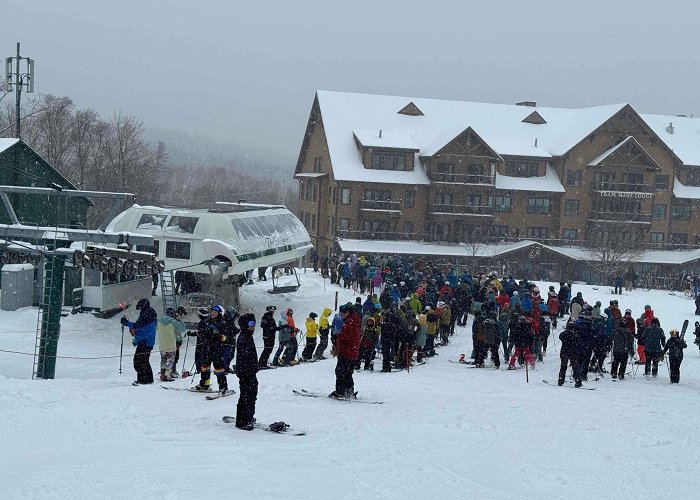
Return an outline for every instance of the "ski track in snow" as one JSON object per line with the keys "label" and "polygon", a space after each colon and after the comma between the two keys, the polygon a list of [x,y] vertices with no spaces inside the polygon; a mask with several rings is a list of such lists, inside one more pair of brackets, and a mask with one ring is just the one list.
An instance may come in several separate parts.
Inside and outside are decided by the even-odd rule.
{"label": "ski track in snow", "polygon": [[[642,366],[634,378],[612,384],[610,377],[587,383],[597,391],[576,391],[545,386],[540,380],[556,381],[559,359],[551,338],[549,355],[530,374],[530,384],[525,383],[525,370],[470,369],[447,362],[471,351],[471,319],[426,365],[395,373],[355,372],[355,387],[364,399],[386,401],[383,405],[355,404],[293,395],[292,388],[326,393],[334,389],[334,359],[258,373],[260,384],[256,416],[259,422],[285,421],[309,435],[300,437],[241,431],[221,421],[222,415],[234,415],[237,396],[214,401],[185,391],[163,391],[158,385],[131,387],[134,374],[130,357],[124,356],[122,376],[118,374],[119,359],[85,360],[58,359],[54,381],[31,381],[32,357],[0,352],[0,448],[7,453],[0,486],[6,498],[190,498],[200,495],[255,499],[480,498],[612,498],[624,493],[647,499],[668,491],[676,498],[697,498],[700,478],[695,452],[700,445],[695,426],[700,388],[700,354],[693,342],[693,302],[677,294],[639,290],[612,297],[606,287],[574,286],[590,303],[618,298],[622,309],[629,307],[637,317],[646,303],[651,303],[666,332],[687,317],[690,321],[680,386],[669,385],[666,364],[660,364],[658,381],[645,381]],[[243,311],[252,307],[259,317],[266,304],[294,308],[297,325],[302,326],[307,314],[333,305],[334,291],[339,291],[340,303],[354,299],[353,292],[326,284],[315,273],[301,273],[302,287],[294,294],[269,295],[265,282],[242,288]],[[63,317],[59,356],[118,356],[121,328],[117,317],[105,321],[85,314]],[[27,308],[14,312],[0,311],[0,349],[33,352],[37,309]],[[133,353],[128,332],[125,336],[124,355]],[[158,373],[159,355],[150,356],[154,372]],[[173,382],[178,387],[188,387],[190,378]],[[186,369],[190,369],[194,351],[191,344]],[[228,384],[237,390],[237,379],[230,375]],[[258,329],[255,345],[263,346]],[[550,283],[538,282],[544,291]]]}

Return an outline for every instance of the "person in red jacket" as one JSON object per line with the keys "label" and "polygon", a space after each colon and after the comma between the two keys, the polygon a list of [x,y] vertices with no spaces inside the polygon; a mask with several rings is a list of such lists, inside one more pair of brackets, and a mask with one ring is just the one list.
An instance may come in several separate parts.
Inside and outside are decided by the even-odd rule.
{"label": "person in red jacket", "polygon": [[336,381],[336,390],[329,394],[329,397],[339,399],[346,399],[354,397],[354,388],[353,373],[355,364],[359,356],[360,341],[361,337],[359,316],[355,313],[353,305],[349,303],[339,306],[339,311],[343,321],[343,325],[336,338],[336,342],[334,348],[337,354],[337,364],[335,369]]}

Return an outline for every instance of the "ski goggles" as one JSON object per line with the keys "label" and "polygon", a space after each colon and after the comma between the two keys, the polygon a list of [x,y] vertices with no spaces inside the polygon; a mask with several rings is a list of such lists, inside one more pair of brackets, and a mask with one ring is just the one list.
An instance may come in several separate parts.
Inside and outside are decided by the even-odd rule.
{"label": "ski goggles", "polygon": [[250,328],[254,328],[256,325],[256,321],[250,320],[252,321],[248,321],[247,326]]}

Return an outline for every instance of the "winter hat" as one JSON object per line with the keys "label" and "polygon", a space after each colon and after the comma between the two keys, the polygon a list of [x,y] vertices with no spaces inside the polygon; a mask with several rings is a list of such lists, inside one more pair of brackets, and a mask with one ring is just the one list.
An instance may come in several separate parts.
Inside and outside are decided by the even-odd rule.
{"label": "winter hat", "polygon": [[204,319],[208,317],[209,313],[208,309],[206,308],[199,308],[198,311],[198,315],[200,319]]}
{"label": "winter hat", "polygon": [[175,311],[172,307],[168,307],[165,312],[167,316],[174,318],[175,318]]}
{"label": "winter hat", "polygon": [[518,296],[519,294],[519,293],[517,290],[513,292],[513,296]]}
{"label": "winter hat", "polygon": [[220,305],[216,305],[211,308],[211,311],[215,311],[222,315],[223,315],[224,311],[224,308]]}
{"label": "winter hat", "polygon": [[266,307],[266,311],[271,312],[272,312],[276,311],[276,307],[274,305],[270,305]]}
{"label": "winter hat", "polygon": [[318,317],[316,313],[312,312],[310,312],[309,315],[310,318],[313,319],[314,319]]}
{"label": "winter hat", "polygon": [[630,309],[626,309],[625,311],[625,315],[630,314],[631,316],[632,312]]}
{"label": "winter hat", "polygon": [[147,309],[150,305],[149,299],[143,298],[137,302],[136,307],[135,305],[136,310],[140,310]]}
{"label": "winter hat", "polygon": [[442,307],[446,304],[442,301],[440,301],[437,303],[437,307]]}
{"label": "winter hat", "polygon": [[650,310],[651,308],[651,306],[647,304],[647,305],[644,306],[645,311],[646,310]]}

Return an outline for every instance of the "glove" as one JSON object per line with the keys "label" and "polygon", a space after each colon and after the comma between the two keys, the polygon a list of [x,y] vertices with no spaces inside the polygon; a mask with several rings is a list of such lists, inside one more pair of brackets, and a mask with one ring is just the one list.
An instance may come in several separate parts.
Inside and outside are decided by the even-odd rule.
{"label": "glove", "polygon": [[334,358],[335,357],[338,355],[338,350],[336,345],[333,345],[331,349],[331,354]]}
{"label": "glove", "polygon": [[121,325],[124,326],[128,326],[128,320],[126,316],[123,316],[120,321]]}

